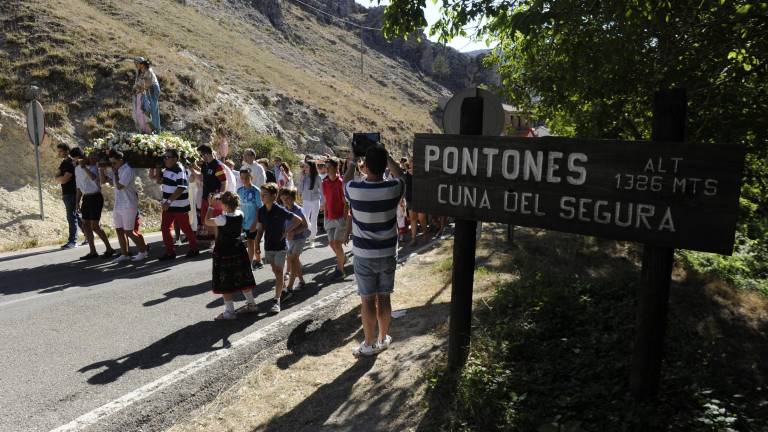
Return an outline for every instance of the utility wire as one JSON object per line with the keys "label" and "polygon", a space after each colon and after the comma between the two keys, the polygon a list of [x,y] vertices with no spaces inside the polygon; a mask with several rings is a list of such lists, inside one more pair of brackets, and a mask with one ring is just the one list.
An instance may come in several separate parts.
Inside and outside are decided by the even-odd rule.
{"label": "utility wire", "polygon": [[381,31],[384,29],[382,28],[375,28],[371,27],[363,26],[351,21],[342,18],[322,10],[304,2],[300,0],[291,0],[297,3],[301,4],[317,12],[330,17],[346,24],[348,24],[358,28],[366,30]]}

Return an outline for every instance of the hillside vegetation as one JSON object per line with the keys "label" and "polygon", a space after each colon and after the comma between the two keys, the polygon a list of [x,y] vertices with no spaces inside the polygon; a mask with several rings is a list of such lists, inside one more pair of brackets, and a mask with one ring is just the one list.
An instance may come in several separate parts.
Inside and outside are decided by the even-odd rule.
{"label": "hillside vegetation", "polygon": [[[25,149],[13,162],[4,164],[0,184],[6,192],[15,192],[10,201],[25,205],[0,204],[0,231],[3,245],[31,239],[18,237],[20,224],[26,224],[27,232],[50,239],[58,238],[65,223],[59,210],[56,187],[49,183],[57,163],[52,148],[59,141],[83,145],[111,130],[132,130],[129,97],[134,75],[132,57],[140,55],[152,60],[161,84],[161,119],[164,126],[201,143],[209,142],[214,127],[226,127],[232,130],[234,147],[257,144],[260,136],[276,137],[284,146],[269,151],[295,153],[329,153],[341,146],[346,147],[353,131],[378,130],[390,148],[403,152],[416,132],[436,132],[437,98],[451,92],[392,51],[366,46],[361,72],[359,35],[353,27],[329,20],[289,2],[190,0],[183,3],[172,0],[140,0],[128,2],[115,0],[8,0],[0,3],[0,104],[5,115],[0,114],[0,150]],[[42,148],[47,205],[53,207],[44,230],[31,228],[37,223],[26,211],[36,207],[36,193],[30,184],[34,174],[34,159],[20,121],[30,84],[40,85],[51,137]],[[367,10],[358,6],[344,11],[348,20],[365,22]],[[339,0],[329,4],[350,5]]]}

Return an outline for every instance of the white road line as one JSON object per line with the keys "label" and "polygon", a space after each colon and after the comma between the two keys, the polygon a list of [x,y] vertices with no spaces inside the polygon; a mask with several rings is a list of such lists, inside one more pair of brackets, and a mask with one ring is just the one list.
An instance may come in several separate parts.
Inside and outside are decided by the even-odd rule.
{"label": "white road line", "polygon": [[[179,381],[196,373],[206,367],[233,354],[238,349],[263,339],[276,332],[281,328],[297,323],[309,316],[315,311],[328,306],[356,292],[356,284],[353,283],[264,327],[249,334],[233,343],[230,348],[214,351],[172,372],[125,395],[91,411],[66,424],[52,430],[50,432],[73,432],[80,431],[97,423],[107,417]],[[433,246],[437,240],[433,240],[415,250],[410,254],[399,259],[399,263],[405,262],[410,258]]]}
{"label": "white road line", "polygon": [[69,291],[82,288],[92,288],[90,287],[83,287],[79,286],[77,287],[73,287],[64,289],[60,291],[52,292],[48,293],[36,294],[32,296],[22,297],[24,298],[8,301],[9,302],[0,303],[0,308],[10,305],[31,300],[37,300],[43,297],[58,294],[64,291]]}

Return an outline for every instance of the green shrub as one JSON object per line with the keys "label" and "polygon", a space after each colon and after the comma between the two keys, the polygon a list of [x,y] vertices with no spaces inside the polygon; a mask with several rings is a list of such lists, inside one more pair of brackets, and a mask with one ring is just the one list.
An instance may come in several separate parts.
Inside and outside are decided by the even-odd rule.
{"label": "green shrub", "polygon": [[706,276],[716,277],[740,289],[755,290],[768,296],[768,264],[766,260],[767,254],[765,248],[767,243],[763,240],[753,240],[745,237],[737,232],[737,245],[733,255],[729,256],[685,250],[678,251],[676,258],[696,272]]}

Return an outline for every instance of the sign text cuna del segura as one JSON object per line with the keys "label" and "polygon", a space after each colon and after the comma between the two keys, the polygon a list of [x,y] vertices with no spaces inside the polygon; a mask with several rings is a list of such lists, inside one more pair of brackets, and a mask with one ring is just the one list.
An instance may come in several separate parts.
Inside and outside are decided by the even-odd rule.
{"label": "sign text cuna del segura", "polygon": [[[438,171],[443,174],[496,181],[560,184],[568,184],[571,191],[586,185],[589,177],[589,154],[582,152],[570,152],[535,150],[502,149],[491,147],[461,148],[450,146],[425,145],[424,150],[424,173]],[[554,211],[562,220],[589,222],[627,228],[676,232],[672,208],[668,205],[658,206],[653,203],[589,198],[561,195]],[[717,195],[719,182],[715,179],[677,177],[678,170],[685,162],[684,157],[649,158],[636,173],[616,173],[608,186],[617,190],[652,192],[712,196]],[[438,204],[501,211],[524,215],[545,217],[551,211],[543,208],[540,193],[506,190],[498,197],[499,191],[453,181],[455,178],[448,177],[451,181],[438,184],[435,190]]]}

